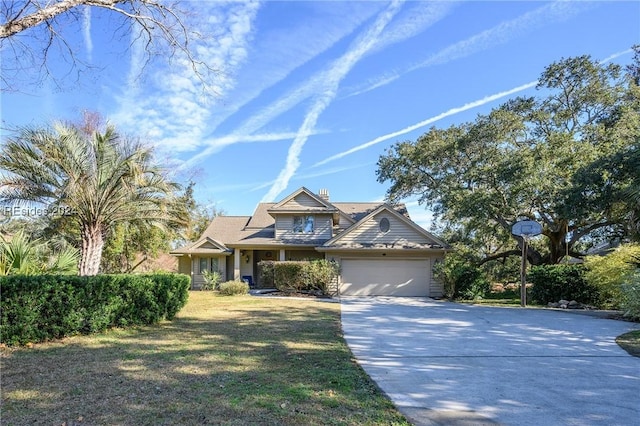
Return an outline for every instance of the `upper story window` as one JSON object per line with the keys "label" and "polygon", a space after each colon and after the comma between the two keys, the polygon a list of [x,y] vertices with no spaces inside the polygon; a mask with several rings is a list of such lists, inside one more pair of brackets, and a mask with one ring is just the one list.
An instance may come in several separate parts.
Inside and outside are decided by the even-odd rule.
{"label": "upper story window", "polygon": [[293,231],[297,233],[314,233],[314,216],[310,215],[306,216],[294,216],[293,221]]}

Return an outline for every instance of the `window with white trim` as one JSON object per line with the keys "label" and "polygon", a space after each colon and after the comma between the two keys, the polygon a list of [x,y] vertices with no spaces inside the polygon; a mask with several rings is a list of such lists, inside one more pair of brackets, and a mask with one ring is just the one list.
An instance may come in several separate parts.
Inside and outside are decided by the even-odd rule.
{"label": "window with white trim", "polygon": [[294,216],[293,221],[293,231],[296,233],[314,233],[314,215],[307,215],[305,216]]}

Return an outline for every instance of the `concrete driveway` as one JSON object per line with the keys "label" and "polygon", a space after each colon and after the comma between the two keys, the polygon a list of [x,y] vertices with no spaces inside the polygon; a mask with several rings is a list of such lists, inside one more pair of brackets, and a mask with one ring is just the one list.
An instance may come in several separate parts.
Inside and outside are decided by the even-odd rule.
{"label": "concrete driveway", "polygon": [[466,305],[421,298],[341,298],[343,332],[347,342],[359,363],[402,412],[416,425],[581,425],[640,425],[640,358],[631,357],[615,343],[615,337],[625,332],[640,328],[640,324],[598,318],[566,312],[539,309],[499,308]]}

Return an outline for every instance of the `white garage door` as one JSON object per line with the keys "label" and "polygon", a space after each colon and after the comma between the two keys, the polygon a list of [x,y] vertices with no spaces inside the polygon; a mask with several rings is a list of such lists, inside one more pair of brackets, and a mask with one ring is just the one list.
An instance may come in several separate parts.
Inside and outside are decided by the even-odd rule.
{"label": "white garage door", "polygon": [[429,261],[424,259],[407,260],[395,259],[343,259],[342,264],[342,283],[339,289],[342,295],[362,296],[369,295],[404,296],[429,296]]}

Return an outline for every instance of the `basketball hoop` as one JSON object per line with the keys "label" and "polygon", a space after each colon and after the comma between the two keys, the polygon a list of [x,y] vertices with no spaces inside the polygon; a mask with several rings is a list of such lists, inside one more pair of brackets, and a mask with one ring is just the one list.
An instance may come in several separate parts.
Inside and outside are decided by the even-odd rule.
{"label": "basketball hoop", "polygon": [[536,236],[542,233],[542,226],[538,223],[532,220],[525,220],[523,221],[519,221],[513,224],[512,229],[512,234],[523,238],[522,250],[521,273],[521,306],[526,307],[526,283],[527,249],[528,241],[531,237]]}
{"label": "basketball hoop", "polygon": [[512,229],[512,234],[515,235],[520,236],[526,239],[536,236],[542,233],[542,226],[538,223],[532,220],[525,220],[523,221],[519,221],[513,224]]}

